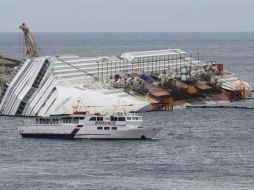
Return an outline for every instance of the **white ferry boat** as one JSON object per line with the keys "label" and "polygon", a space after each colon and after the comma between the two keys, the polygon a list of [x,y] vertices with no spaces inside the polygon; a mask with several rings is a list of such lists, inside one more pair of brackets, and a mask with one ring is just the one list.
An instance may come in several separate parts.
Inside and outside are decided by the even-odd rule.
{"label": "white ferry boat", "polygon": [[151,139],[157,134],[161,131],[162,127],[143,127],[143,121],[142,116],[132,113],[118,112],[113,114],[83,114],[71,114],[55,115],[47,117],[26,118],[25,121],[26,124],[18,129],[19,133],[25,138],[51,138],[84,139]]}

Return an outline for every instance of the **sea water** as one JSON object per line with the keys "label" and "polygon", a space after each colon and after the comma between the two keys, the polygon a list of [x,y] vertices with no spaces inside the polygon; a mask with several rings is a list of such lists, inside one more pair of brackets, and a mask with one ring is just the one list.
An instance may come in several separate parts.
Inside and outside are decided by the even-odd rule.
{"label": "sea water", "polygon": [[[189,189],[195,190],[200,189],[254,189],[254,110],[248,109],[201,109],[188,108],[175,110],[171,112],[157,112],[143,113],[145,122],[158,126],[162,126],[163,130],[158,134],[154,140],[146,141],[133,141],[121,140],[117,141],[85,140],[25,139],[18,134],[17,128],[23,125],[22,118],[0,117],[0,189],[57,189],[61,190],[68,189]],[[249,83],[254,87],[254,33],[35,33],[34,37],[38,45],[41,55],[57,55],[68,54],[86,56],[119,55],[123,52],[134,51],[153,50],[169,48],[179,48],[185,50],[191,56],[206,61],[212,60],[225,64],[225,68]],[[23,37],[21,33],[0,33],[0,55],[20,59],[24,58]],[[247,100],[239,102],[231,102],[226,105],[254,107],[254,100]]]}

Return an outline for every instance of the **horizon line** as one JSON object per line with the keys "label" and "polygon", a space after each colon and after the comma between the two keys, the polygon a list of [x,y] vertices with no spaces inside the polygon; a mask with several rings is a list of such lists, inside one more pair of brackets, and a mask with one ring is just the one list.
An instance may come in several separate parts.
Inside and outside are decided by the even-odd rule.
{"label": "horizon line", "polygon": [[[31,31],[31,33],[253,33],[254,31],[254,30],[252,31]],[[0,33],[22,33],[22,31],[0,31]]]}

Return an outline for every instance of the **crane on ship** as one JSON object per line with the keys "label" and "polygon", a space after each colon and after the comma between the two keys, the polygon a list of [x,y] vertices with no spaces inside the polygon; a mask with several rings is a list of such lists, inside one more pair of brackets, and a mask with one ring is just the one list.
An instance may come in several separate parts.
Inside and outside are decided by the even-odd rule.
{"label": "crane on ship", "polygon": [[24,34],[25,43],[26,47],[26,55],[30,58],[39,57],[39,53],[35,42],[33,38],[29,29],[25,23],[22,23],[20,27],[21,31],[22,30]]}

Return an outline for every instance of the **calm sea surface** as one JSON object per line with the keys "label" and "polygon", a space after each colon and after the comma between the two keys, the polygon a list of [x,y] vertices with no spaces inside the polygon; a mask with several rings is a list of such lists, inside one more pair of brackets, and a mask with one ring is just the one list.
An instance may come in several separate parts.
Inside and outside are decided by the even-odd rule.
{"label": "calm sea surface", "polygon": [[[24,139],[17,133],[17,128],[22,125],[22,119],[16,118],[0,117],[0,189],[6,190],[11,189],[55,189],[59,190],[70,189],[174,189],[178,190],[189,189],[193,190],[202,189],[247,189],[254,190],[254,110],[234,109],[184,109],[171,112],[154,112],[142,114],[146,122],[165,127],[153,141],[111,141]],[[254,33],[35,33],[34,37],[38,44],[41,55],[75,54],[85,56],[108,55],[118,55],[122,52],[171,48],[181,48],[196,57],[198,52],[202,61],[214,60],[225,64],[225,68],[249,83],[254,87]],[[0,55],[16,58],[24,58],[24,48],[22,48],[23,36],[17,33],[0,33]],[[254,107],[254,100],[245,100],[247,101],[228,103],[232,105]]]}

